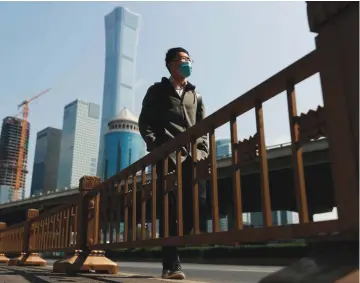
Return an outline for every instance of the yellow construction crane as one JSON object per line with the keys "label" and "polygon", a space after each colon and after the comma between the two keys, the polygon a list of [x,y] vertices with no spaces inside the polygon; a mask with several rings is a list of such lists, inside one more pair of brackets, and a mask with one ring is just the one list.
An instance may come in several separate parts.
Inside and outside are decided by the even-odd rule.
{"label": "yellow construction crane", "polygon": [[23,113],[23,118],[21,122],[21,135],[19,152],[17,164],[16,176],[16,180],[14,190],[14,200],[18,200],[18,192],[21,186],[21,180],[23,168],[23,162],[25,150],[25,146],[27,147],[26,139],[27,135],[27,130],[28,130],[27,126],[28,122],[29,106],[30,103],[44,94],[50,91],[52,89],[47,89],[29,99],[25,100],[21,103],[18,105],[18,109],[22,108],[21,112],[19,114]]}

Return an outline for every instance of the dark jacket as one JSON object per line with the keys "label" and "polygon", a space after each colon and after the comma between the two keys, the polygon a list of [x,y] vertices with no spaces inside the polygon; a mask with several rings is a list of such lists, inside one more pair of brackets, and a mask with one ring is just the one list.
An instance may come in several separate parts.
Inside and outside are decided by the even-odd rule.
{"label": "dark jacket", "polygon": [[[162,78],[161,82],[156,83],[149,88],[144,98],[141,113],[139,119],[139,130],[147,146],[149,152],[160,146],[192,126],[205,117],[205,108],[200,95],[195,90],[195,86],[189,83],[185,87],[181,98],[173,87],[168,78]],[[197,156],[199,160],[208,156],[208,146],[207,135],[197,138]],[[185,160],[191,154],[189,146],[185,146],[182,150],[182,160]],[[175,162],[175,152],[168,156]]]}

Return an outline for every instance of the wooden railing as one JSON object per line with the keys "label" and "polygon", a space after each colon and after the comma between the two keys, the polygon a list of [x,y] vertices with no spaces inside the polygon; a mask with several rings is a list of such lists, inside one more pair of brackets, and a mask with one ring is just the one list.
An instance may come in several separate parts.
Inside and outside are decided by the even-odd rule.
{"label": "wooden railing", "polygon": [[31,221],[30,230],[30,236],[29,243],[30,241],[29,251],[37,253],[46,251],[47,252],[55,252],[57,251],[70,252],[75,250],[77,230],[78,228],[78,198],[64,205],[58,207],[54,210],[39,216]]}
{"label": "wooden railing", "polygon": [[[237,242],[263,242],[282,239],[287,240],[295,238],[314,237],[320,234],[331,234],[340,232],[339,220],[335,220],[316,223],[309,221],[308,209],[301,146],[314,139],[327,136],[327,127],[324,108],[319,106],[316,110],[311,110],[307,113],[299,115],[296,110],[295,85],[317,73],[319,68],[317,51],[313,51],[277,74],[214,113],[201,122],[149,154],[110,179],[96,185],[86,196],[97,205],[93,210],[98,217],[98,227],[94,232],[98,237],[93,239],[91,248],[97,250],[173,245],[230,244]],[[264,128],[263,103],[284,91],[287,91],[288,108],[292,145],[292,155],[294,167],[295,192],[300,224],[272,227],[270,192]],[[227,231],[219,233],[219,213],[215,142],[215,129],[230,121],[229,133],[231,137],[232,149],[233,192],[235,225]],[[243,229],[242,214],[242,203],[248,200],[242,200],[240,169],[249,162],[258,162],[260,170],[261,198],[264,227]],[[211,195],[212,233],[200,233],[199,220],[198,181],[209,180]],[[246,140],[239,141],[237,133],[237,117],[255,108],[256,128],[253,136]],[[182,188],[182,178],[181,147],[192,144],[193,173],[190,177],[194,186],[190,188]],[[183,192],[192,188],[194,201],[193,206],[187,209],[194,209],[193,218],[193,235],[183,235],[183,202],[189,201],[182,198]],[[169,237],[169,211],[168,196],[170,192],[177,192],[177,236]],[[196,154],[196,139],[205,134],[209,134],[209,158],[198,160]],[[158,181],[156,169],[160,162],[165,168],[162,179],[166,191],[159,199]],[[168,154],[176,152],[176,172],[167,172],[169,160]],[[156,238],[157,218],[162,218],[165,237]],[[151,239],[146,239],[146,221],[151,218]],[[149,165],[152,169],[151,180],[147,181],[145,177],[145,170]],[[142,177],[141,188],[136,187],[136,177],[140,173]],[[163,216],[156,213],[158,205],[165,207]],[[137,238],[138,223],[141,227],[141,239]],[[150,217],[146,215],[148,204],[152,208]],[[120,233],[120,223],[124,223],[124,231]],[[132,234],[127,233],[131,230]]]}
{"label": "wooden railing", "polygon": [[[29,217],[25,223],[6,228],[0,225],[0,253],[23,253],[24,257],[17,261],[21,264],[35,264],[40,258],[35,259],[38,252],[49,252],[62,251],[76,254],[54,265],[54,270],[65,271],[83,269],[105,269],[110,272],[115,272],[117,266],[102,255],[103,261],[97,264],[91,259],[103,254],[104,250],[124,248],[176,245],[226,244],[307,238],[317,239],[321,235],[337,235],[337,239],[358,239],[358,157],[355,153],[354,141],[358,138],[352,130],[353,116],[346,110],[348,96],[358,95],[358,89],[342,88],[337,85],[347,81],[343,76],[334,77],[331,71],[336,69],[336,62],[330,70],[326,47],[320,47],[307,55],[212,114],[202,121],[141,159],[111,178],[101,183],[98,177],[82,177],[79,185],[80,195],[67,204],[53,209],[40,216]],[[268,171],[268,164],[265,140],[263,103],[284,91],[287,93],[287,108],[290,127],[295,195],[300,224],[272,226],[270,189]],[[328,137],[334,183],[335,201],[337,206],[339,219],[315,223],[308,220],[309,216],[302,153],[302,144],[321,137]],[[219,231],[218,175],[215,147],[215,129],[229,122],[232,150],[233,212],[235,219],[233,227],[224,233]],[[260,170],[260,179],[261,199],[264,227],[243,229],[242,215],[244,202],[241,183],[241,167],[250,162],[258,162]],[[320,72],[325,107],[319,107],[306,113],[298,114],[296,106],[296,85],[314,75]],[[206,179],[210,182],[211,214],[213,231],[209,233],[200,233],[198,183]],[[248,140],[238,140],[237,118],[252,109],[255,109],[256,127],[254,133]],[[189,176],[192,180],[192,188],[184,188],[182,182],[182,148],[189,145],[192,153],[192,172]],[[183,203],[188,200],[182,198],[185,190],[192,190],[194,202],[187,208],[193,210],[193,233],[184,235]],[[177,235],[169,235],[169,193],[176,193]],[[197,159],[196,139],[207,134],[209,141],[209,157],[201,160]],[[157,218],[163,221],[163,237],[156,237]],[[176,162],[175,171],[169,172],[169,156],[174,153]],[[146,219],[151,219],[151,239],[146,236]],[[150,182],[146,179],[145,168],[152,167]],[[141,186],[137,188],[136,179],[138,172],[142,176]],[[156,212],[159,205],[164,208],[161,216]],[[162,177],[157,179],[157,169],[160,165]],[[141,228],[140,240],[137,235],[139,223]],[[147,215],[147,205],[151,208],[150,216]],[[336,86],[336,93],[328,86]],[[81,264],[73,258],[82,258]],[[331,54],[341,59],[341,54]],[[124,226],[123,231],[119,230],[122,222]],[[335,113],[339,123],[333,120]],[[160,184],[165,191],[158,190]],[[359,77],[352,76],[358,83]],[[329,38],[328,44],[334,43]]]}
{"label": "wooden railing", "polygon": [[1,253],[22,253],[24,250],[25,227],[24,223],[20,223],[7,228],[1,231]]}

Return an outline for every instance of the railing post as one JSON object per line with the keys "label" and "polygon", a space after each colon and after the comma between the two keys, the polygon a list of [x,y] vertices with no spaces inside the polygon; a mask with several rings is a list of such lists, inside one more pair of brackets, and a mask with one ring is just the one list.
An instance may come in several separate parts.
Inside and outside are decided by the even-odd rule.
{"label": "railing post", "polygon": [[359,194],[359,123],[359,15],[359,2],[345,2],[307,2],[307,10],[310,30],[318,34],[316,38],[316,47],[318,54],[319,69],[325,109],[329,146],[332,168],[335,196],[341,232],[356,235],[359,230],[358,206]]}
{"label": "railing post", "polygon": [[9,261],[9,260],[6,256],[4,252],[4,244],[3,242],[1,230],[4,230],[6,227],[6,223],[4,222],[0,222],[0,263],[8,263]]}
{"label": "railing post", "polygon": [[[308,1],[307,8],[310,30],[317,33],[316,45],[326,120],[335,196],[335,201],[338,211],[340,235],[345,235],[343,243],[339,242],[325,241],[321,243],[317,241],[309,246],[311,254],[297,262],[260,280],[259,283],[294,282],[298,281],[294,274],[305,274],[308,282],[324,281],[329,282],[356,282],[359,275],[358,266],[358,243],[359,221],[358,207],[359,201],[359,152],[358,148],[359,94],[359,2],[336,1],[332,2]],[[308,266],[312,266],[311,271]]]}
{"label": "railing post", "polygon": [[44,266],[46,265],[46,261],[40,257],[41,256],[37,253],[30,253],[29,249],[30,245],[31,227],[32,219],[39,216],[39,210],[35,209],[28,209],[27,214],[27,219],[25,223],[24,228],[22,239],[22,251],[20,256],[9,260],[8,265],[32,266]]}
{"label": "railing post", "polygon": [[33,219],[39,216],[39,210],[37,209],[29,209],[27,212],[27,221],[25,227],[24,233],[23,246],[25,253],[23,260],[19,262],[20,265],[35,266],[44,266],[46,265],[46,261],[40,257],[41,256],[37,253],[31,253],[30,250],[30,237],[32,232],[31,228],[32,224],[32,219]]}
{"label": "railing post", "polygon": [[114,274],[118,273],[118,269],[117,264],[105,257],[105,251],[92,250],[92,245],[97,244],[99,236],[98,234],[99,212],[99,194],[92,195],[88,193],[101,182],[99,177],[84,176],[80,179],[79,186],[78,226],[78,229],[76,237],[76,247],[75,254],[63,260],[58,261],[54,263],[53,270],[55,272],[73,274],[82,271],[93,271],[106,272],[110,274]]}

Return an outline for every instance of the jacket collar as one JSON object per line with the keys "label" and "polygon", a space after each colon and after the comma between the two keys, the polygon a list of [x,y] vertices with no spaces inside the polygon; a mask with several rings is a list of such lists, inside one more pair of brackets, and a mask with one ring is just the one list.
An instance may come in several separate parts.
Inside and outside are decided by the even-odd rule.
{"label": "jacket collar", "polygon": [[[194,91],[196,87],[196,86],[192,84],[188,81],[187,82],[187,83],[184,88],[184,91]],[[170,78],[163,77],[161,81],[162,84],[167,85],[173,87],[173,86],[170,80],[168,79]]]}

